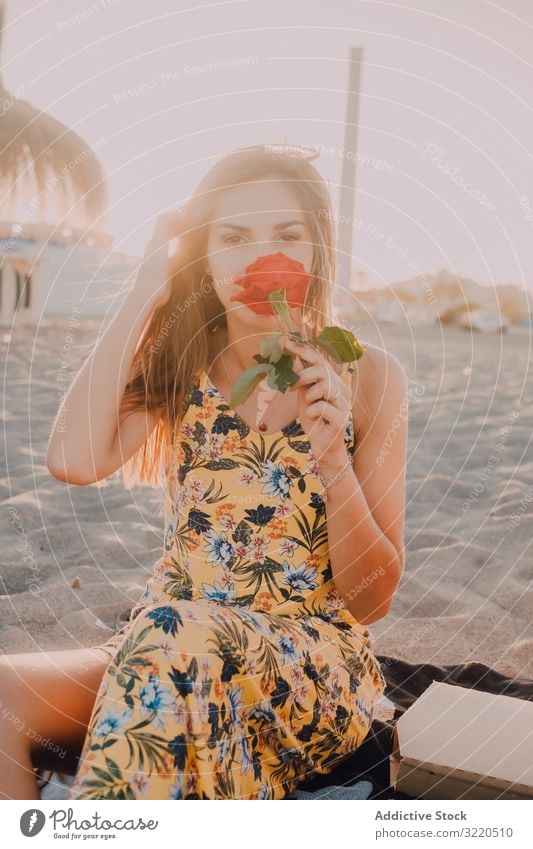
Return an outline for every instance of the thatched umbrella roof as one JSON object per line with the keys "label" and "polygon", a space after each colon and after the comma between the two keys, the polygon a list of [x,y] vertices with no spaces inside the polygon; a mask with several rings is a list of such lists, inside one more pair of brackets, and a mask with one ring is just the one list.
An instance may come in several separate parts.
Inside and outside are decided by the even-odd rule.
{"label": "thatched umbrella roof", "polygon": [[26,101],[15,97],[5,89],[1,77],[1,47],[5,16],[5,4],[0,2],[0,201],[1,217],[8,219],[16,201],[29,204],[33,200],[37,220],[42,219],[52,201],[64,219],[64,224],[78,222],[89,226],[108,209],[108,192],[105,173],[97,156],[79,135],[56,119],[36,108]]}

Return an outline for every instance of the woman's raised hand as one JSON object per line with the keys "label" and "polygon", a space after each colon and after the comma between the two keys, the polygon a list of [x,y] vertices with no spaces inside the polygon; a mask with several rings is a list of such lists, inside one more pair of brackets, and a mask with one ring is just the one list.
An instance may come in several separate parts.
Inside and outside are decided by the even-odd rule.
{"label": "woman's raised hand", "polygon": [[145,297],[152,300],[155,308],[160,307],[167,303],[171,290],[168,256],[168,245],[171,240],[180,236],[186,227],[185,215],[182,210],[175,210],[160,214],[156,219],[152,235],[147,243],[141,264],[135,281],[134,288],[140,290]]}

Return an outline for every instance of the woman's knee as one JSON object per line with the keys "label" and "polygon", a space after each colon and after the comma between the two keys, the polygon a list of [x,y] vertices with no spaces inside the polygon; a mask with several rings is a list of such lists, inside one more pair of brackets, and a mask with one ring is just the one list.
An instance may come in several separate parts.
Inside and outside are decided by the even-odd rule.
{"label": "woman's knee", "polygon": [[31,744],[29,739],[28,726],[27,704],[21,699],[22,693],[19,681],[10,663],[4,655],[0,659],[0,735],[2,751],[6,752],[15,749],[30,749]]}
{"label": "woman's knee", "polygon": [[79,748],[86,734],[87,724],[101,680],[108,662],[102,653],[82,649],[61,651],[7,655],[0,657],[0,717],[3,735],[16,733],[31,751],[41,753],[51,747],[52,754],[60,754],[70,747]]}

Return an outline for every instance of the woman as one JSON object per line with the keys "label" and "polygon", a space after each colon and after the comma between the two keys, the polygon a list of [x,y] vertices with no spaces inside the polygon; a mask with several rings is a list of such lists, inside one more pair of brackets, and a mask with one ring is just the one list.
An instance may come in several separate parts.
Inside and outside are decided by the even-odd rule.
{"label": "woman", "polygon": [[[335,269],[329,192],[303,149],[261,146],[236,149],[213,165],[180,215],[159,219],[134,287],[67,393],[50,439],[46,463],[59,480],[82,485],[102,480],[121,467],[125,480],[165,484],[165,539],[163,553],[128,623],[104,645],[73,652],[8,656],[3,664],[4,692],[24,705],[25,720],[81,760],[69,798],[277,799],[283,797],[313,771],[326,773],[364,740],[385,684],[366,626],[387,614],[402,572],[406,426],[400,411],[406,395],[406,374],[396,358],[369,344],[355,368],[343,372],[307,346],[286,342],[300,377],[293,390],[281,395],[261,383],[236,412],[228,403],[234,379],[251,364],[262,339],[277,326],[274,317],[258,314],[232,297],[240,290],[235,282],[255,259],[279,251],[301,263],[312,278],[304,307],[292,310],[294,322],[304,337],[330,323],[330,298]],[[30,768],[43,755],[4,728],[4,795],[9,798],[38,798]],[[168,259],[166,242],[178,235],[178,250]],[[53,691],[54,707],[45,699]]]}

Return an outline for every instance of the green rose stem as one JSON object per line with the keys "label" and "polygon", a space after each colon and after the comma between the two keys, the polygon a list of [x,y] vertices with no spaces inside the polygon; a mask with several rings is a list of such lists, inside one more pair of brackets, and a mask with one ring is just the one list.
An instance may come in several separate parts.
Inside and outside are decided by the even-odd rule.
{"label": "green rose stem", "polygon": [[[281,327],[291,339],[297,342],[306,342],[300,334],[294,330],[290,309],[286,296],[286,290],[282,289],[269,294],[268,298],[272,306],[275,313],[281,320]],[[307,361],[301,360],[304,366],[308,365]],[[292,359],[294,363],[294,357]]]}

